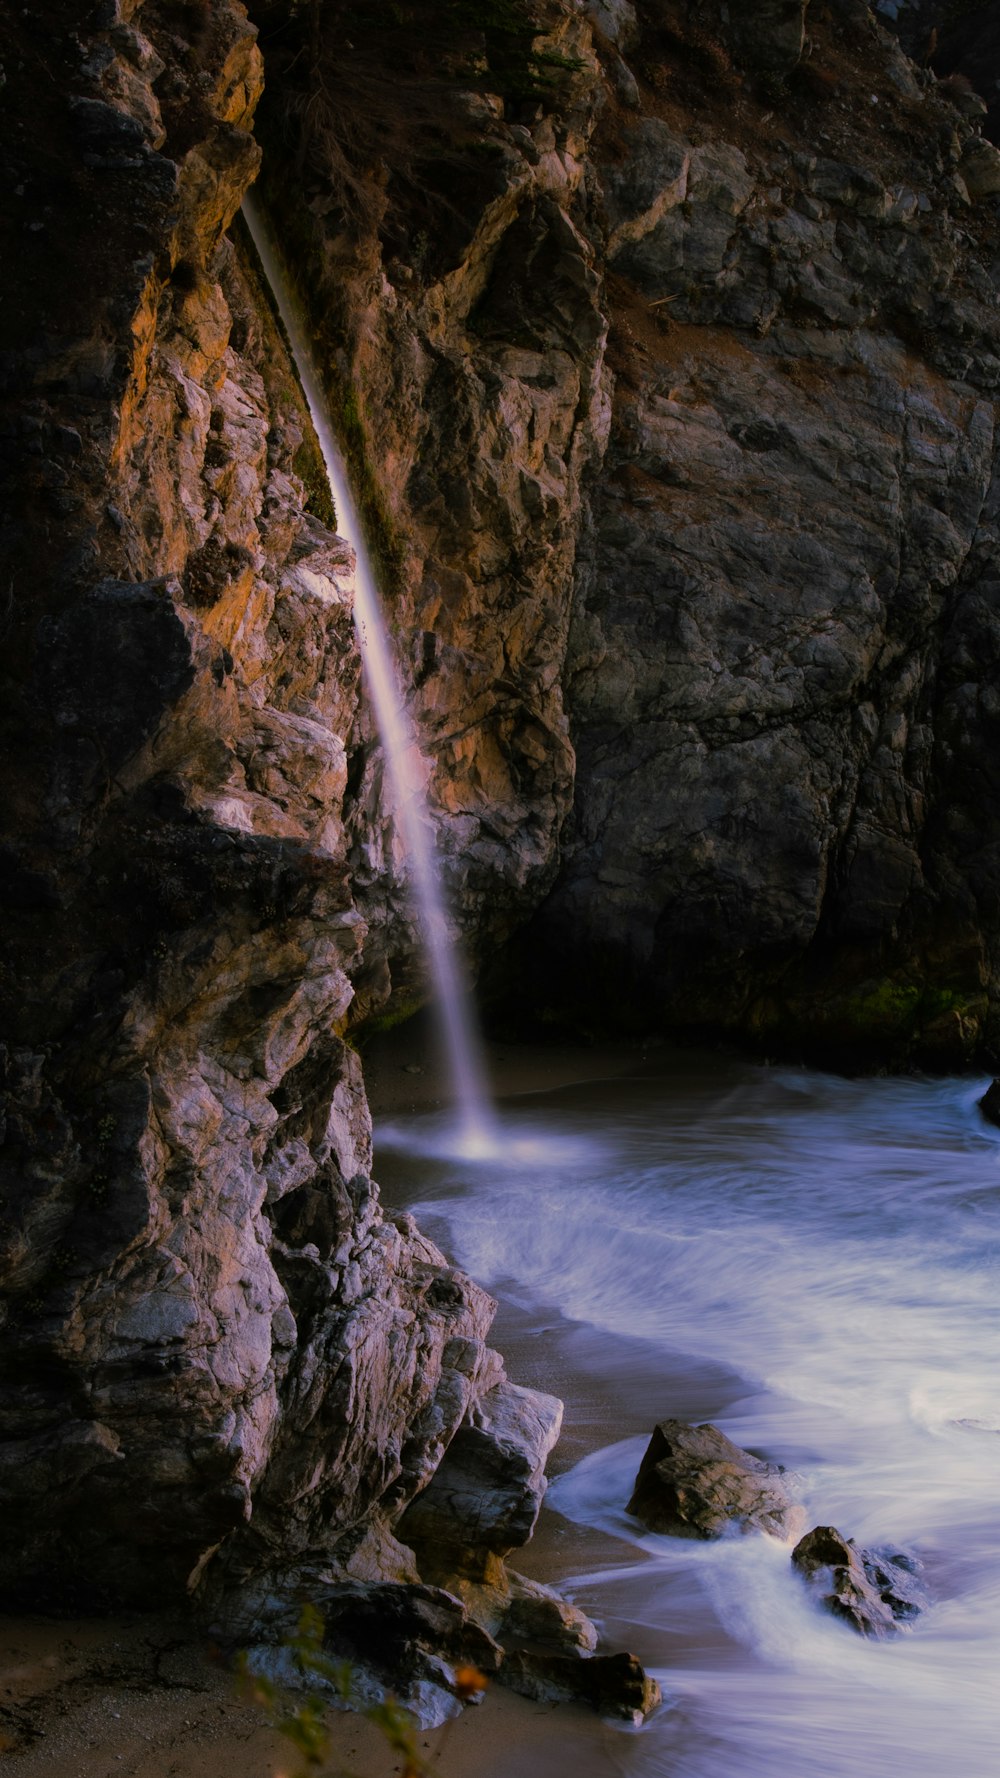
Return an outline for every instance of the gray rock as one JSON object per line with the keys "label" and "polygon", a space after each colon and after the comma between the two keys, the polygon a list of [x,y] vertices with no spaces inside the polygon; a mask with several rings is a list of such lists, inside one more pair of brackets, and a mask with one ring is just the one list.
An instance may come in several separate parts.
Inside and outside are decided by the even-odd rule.
{"label": "gray rock", "polygon": [[792,1553],[792,1561],[829,1612],[849,1623],[858,1633],[873,1639],[887,1639],[919,1614],[926,1604],[926,1593],[919,1580],[918,1566],[913,1559],[898,1551],[860,1549],[852,1540],[847,1540],[832,1527],[817,1527],[801,1539]]}
{"label": "gray rock", "polygon": [[411,1504],[400,1523],[400,1535],[418,1548],[424,1544],[456,1551],[472,1550],[502,1555],[528,1541],[533,1531],[545,1490],[544,1467],[562,1424],[562,1404],[555,1398],[505,1382],[480,1399],[453,1438],[428,1485]]}
{"label": "gray rock", "polygon": [[568,1655],[515,1648],[506,1655],[502,1672],[504,1684],[525,1696],[541,1701],[575,1701],[585,1703],[602,1715],[631,1722],[637,1726],[663,1701],[658,1683],[645,1673],[635,1656],[625,1653],[578,1658]]}
{"label": "gray rock", "polygon": [[805,41],[806,17],[809,0],[745,0],[744,4],[732,8],[732,32],[744,63],[762,72],[780,75],[788,72],[800,58]]}
{"label": "gray rock", "polygon": [[637,41],[639,33],[638,16],[632,0],[584,0],[583,9],[585,15],[594,28],[610,43],[627,50]]}
{"label": "gray rock", "polygon": [[803,1510],[794,1503],[779,1469],[736,1446],[712,1424],[692,1426],[672,1419],[657,1424],[641,1464],[626,1511],[641,1519],[646,1528],[657,1533],[705,1539],[717,1538],[734,1529],[763,1531],[780,1538],[789,1537],[801,1524]]}

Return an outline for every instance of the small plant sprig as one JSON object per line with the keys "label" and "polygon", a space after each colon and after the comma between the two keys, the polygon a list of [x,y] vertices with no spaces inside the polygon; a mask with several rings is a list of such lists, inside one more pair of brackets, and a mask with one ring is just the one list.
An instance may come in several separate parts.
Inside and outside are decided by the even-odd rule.
{"label": "small plant sprig", "polygon": [[[400,1762],[401,1778],[428,1778],[433,1766],[417,1747],[418,1722],[392,1695],[378,1704],[361,1706],[353,1695],[353,1669],[349,1661],[332,1661],[323,1650],[324,1619],[314,1604],[304,1606],[296,1633],[284,1643],[302,1680],[319,1680],[331,1688],[344,1706],[355,1708],[380,1731],[390,1750]],[[290,1708],[276,1685],[266,1676],[252,1672],[247,1653],[243,1650],[236,1661],[241,1695],[264,1709],[276,1730],[293,1745],[300,1763],[289,1778],[312,1778],[317,1771],[326,1770],[329,1778],[357,1778],[346,1767],[330,1765],[332,1735],[327,1720],[327,1701],[320,1692],[308,1692]],[[455,1670],[455,1691],[465,1701],[485,1689],[488,1680],[476,1668],[466,1665]],[[446,1723],[436,1751],[439,1755],[451,1723]]]}

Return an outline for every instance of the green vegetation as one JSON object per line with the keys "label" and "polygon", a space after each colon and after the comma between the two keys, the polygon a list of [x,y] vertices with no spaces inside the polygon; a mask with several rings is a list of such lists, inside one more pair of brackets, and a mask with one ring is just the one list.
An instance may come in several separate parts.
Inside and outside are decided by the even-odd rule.
{"label": "green vegetation", "polygon": [[407,1022],[418,1013],[426,1002],[414,996],[398,995],[385,1010],[364,1020],[362,1043],[371,1036],[387,1032]]}
{"label": "green vegetation", "polygon": [[303,484],[306,492],[305,504],[308,511],[332,530],[337,529],[337,516],[319,446],[310,425],[308,433],[294,455],[292,468]]}
{"label": "green vegetation", "polygon": [[889,1040],[919,1047],[925,1039],[933,1044],[936,1039],[933,1027],[952,1015],[962,1029],[967,1029],[970,1041],[978,1030],[986,1004],[981,992],[951,985],[936,985],[888,977],[871,981],[833,1001],[828,1008],[828,1022],[857,1042],[883,1042]]}
{"label": "green vegetation", "polygon": [[567,79],[583,67],[583,63],[539,42],[546,30],[538,0],[410,0],[300,0],[289,0],[266,10],[309,21],[314,50],[320,56],[328,38],[348,33],[353,44],[369,31],[391,50],[417,40],[433,53],[447,55],[453,75],[466,84],[478,84],[512,102],[545,101],[557,94]]}
{"label": "green vegetation", "polygon": [[[290,1778],[308,1778],[318,1770],[325,1770],[331,1778],[351,1778],[345,1767],[333,1760],[332,1736],[327,1718],[331,1694],[342,1707],[354,1709],[377,1728],[398,1764],[394,1768],[401,1778],[428,1778],[435,1767],[417,1748],[418,1725],[413,1715],[391,1696],[376,1705],[364,1705],[355,1695],[351,1662],[331,1660],[324,1650],[324,1621],[316,1607],[308,1603],[303,1609],[296,1634],[283,1645],[303,1686],[314,1685],[291,1703],[269,1679],[252,1671],[245,1651],[236,1662],[243,1696],[264,1708],[275,1728],[290,1742],[300,1761]],[[483,1690],[487,1682],[477,1669],[459,1666],[454,1676],[457,1697],[470,1699]]]}

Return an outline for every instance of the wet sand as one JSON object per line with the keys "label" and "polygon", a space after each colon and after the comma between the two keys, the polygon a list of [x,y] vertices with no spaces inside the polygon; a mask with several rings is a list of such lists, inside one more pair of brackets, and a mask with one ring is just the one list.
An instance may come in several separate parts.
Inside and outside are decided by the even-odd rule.
{"label": "wet sand", "polygon": [[[667,1053],[645,1047],[603,1044],[588,1046],[559,1043],[512,1044],[497,1040],[484,1043],[486,1069],[497,1100],[538,1092],[545,1092],[578,1082],[613,1078],[645,1063],[651,1054]],[[424,1016],[420,1016],[371,1040],[363,1049],[363,1064],[369,1100],[376,1126],[380,1118],[444,1108],[448,1103],[447,1080],[438,1059],[432,1027]]]}
{"label": "wet sand", "polygon": [[[295,1749],[266,1720],[261,1710],[238,1700],[234,1678],[206,1647],[192,1641],[189,1626],[163,1619],[122,1617],[106,1620],[0,1619],[0,1767],[14,1778],[272,1778],[299,1770]],[[418,1735],[419,1752],[443,1778],[578,1778],[584,1761],[592,1778],[610,1778],[620,1770],[616,1755],[626,1731],[619,1731],[574,1708],[533,1703],[496,1688],[447,1728]],[[401,1767],[373,1727],[356,1715],[333,1715],[330,1773],[387,1778]]]}

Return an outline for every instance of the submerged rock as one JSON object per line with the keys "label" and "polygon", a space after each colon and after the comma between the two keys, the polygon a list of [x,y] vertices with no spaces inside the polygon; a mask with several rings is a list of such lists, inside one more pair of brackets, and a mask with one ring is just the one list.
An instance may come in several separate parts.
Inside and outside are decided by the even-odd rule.
{"label": "submerged rock", "polygon": [[860,1548],[833,1527],[821,1526],[809,1531],[795,1547],[791,1559],[830,1613],[847,1621],[859,1633],[872,1639],[885,1639],[897,1633],[900,1626],[918,1616],[926,1604],[926,1594],[920,1582],[918,1564],[903,1552]]}
{"label": "submerged rock", "polygon": [[703,1539],[719,1538],[736,1525],[743,1531],[757,1529],[783,1539],[795,1532],[801,1523],[802,1509],[794,1503],[779,1468],[741,1449],[710,1423],[692,1427],[676,1419],[657,1424],[639,1470],[627,1510],[654,1532]]}

